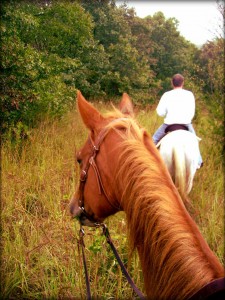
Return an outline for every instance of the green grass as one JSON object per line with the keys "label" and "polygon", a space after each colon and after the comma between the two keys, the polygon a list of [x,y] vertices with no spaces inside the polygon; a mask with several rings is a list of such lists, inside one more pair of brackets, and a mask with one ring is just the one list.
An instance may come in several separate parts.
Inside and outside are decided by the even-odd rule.
{"label": "green grass", "polygon": [[[32,130],[27,141],[14,147],[7,141],[2,144],[2,217],[1,298],[6,299],[86,299],[85,281],[82,262],[78,247],[79,224],[70,218],[68,207],[69,200],[79,181],[79,171],[75,159],[75,152],[84,142],[88,134],[81,122],[76,110],[59,121],[50,122],[46,121],[41,124],[39,128]],[[197,172],[190,198],[193,205],[192,214],[199,226],[202,233],[212,249],[223,263],[224,256],[223,247],[224,243],[223,212],[223,173],[221,153],[221,146],[209,135],[202,136],[201,148],[205,163],[204,167]],[[124,278],[108,245],[102,236],[100,229],[85,228],[85,239],[88,269],[90,274],[92,297],[106,299],[126,299],[135,298],[128,284]],[[128,248],[126,236],[126,226],[124,213],[120,212],[106,221],[113,240],[137,285],[142,290],[143,282],[138,260],[136,256],[128,262]],[[138,121],[152,134],[161,122],[153,111],[138,111],[137,115]],[[207,116],[204,116],[204,133],[208,130]],[[97,106],[104,112],[107,107],[103,103]]]}

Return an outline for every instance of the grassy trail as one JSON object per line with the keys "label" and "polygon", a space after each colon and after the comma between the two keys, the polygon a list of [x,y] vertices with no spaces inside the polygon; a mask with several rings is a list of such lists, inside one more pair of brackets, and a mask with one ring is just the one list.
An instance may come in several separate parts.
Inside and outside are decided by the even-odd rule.
{"label": "grassy trail", "polygon": [[[83,267],[77,243],[79,224],[71,219],[68,210],[69,199],[76,188],[79,176],[78,166],[75,162],[75,152],[83,143],[87,136],[87,130],[83,127],[76,110],[63,119],[52,123],[44,121],[39,128],[32,131],[26,143],[13,147],[7,142],[2,143],[2,232],[1,299],[86,299],[86,294]],[[221,150],[208,132],[208,136],[202,136],[201,149],[205,163],[204,167],[197,172],[190,198],[193,205],[191,212],[209,245],[223,262],[224,234],[223,222],[224,218],[223,199],[223,174]],[[91,275],[91,289],[93,298],[108,299],[130,299],[134,296],[122,274],[100,230],[91,229],[87,228],[85,238],[88,268]],[[128,263],[128,268],[138,287],[143,288],[142,276],[137,257],[128,262],[128,248],[126,236],[126,225],[124,215],[122,211],[106,221],[113,239],[124,261]],[[152,134],[161,121],[156,116],[153,111],[137,111],[138,122]],[[202,120],[198,120],[198,126],[202,128],[202,132],[210,131],[206,116]],[[105,105],[99,105],[102,111],[106,111]]]}

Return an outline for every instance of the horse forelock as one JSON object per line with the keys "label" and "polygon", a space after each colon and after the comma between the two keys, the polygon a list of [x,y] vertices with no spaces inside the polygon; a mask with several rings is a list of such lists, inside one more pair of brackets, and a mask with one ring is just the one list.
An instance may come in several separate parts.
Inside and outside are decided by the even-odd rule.
{"label": "horse forelock", "polygon": [[[152,145],[152,149],[148,150],[144,144],[144,131],[130,118],[126,119],[122,118],[107,125],[115,130],[121,127],[125,130],[119,131],[118,132],[124,140],[119,145],[121,153],[117,165],[115,185],[121,187],[122,194],[117,196],[121,198],[121,205],[126,213],[129,235],[129,239],[132,251],[137,249],[140,254],[145,282],[146,289],[148,295],[161,295],[162,298],[171,297],[186,297],[191,295],[191,291],[196,290],[208,282],[212,280],[215,273],[205,261],[207,253],[202,250],[201,244],[205,245],[204,240],[199,242],[196,236],[200,234],[195,232],[197,227],[194,226],[188,217],[182,201],[179,196],[159,156],[157,149]],[[177,292],[177,286],[181,287]]]}

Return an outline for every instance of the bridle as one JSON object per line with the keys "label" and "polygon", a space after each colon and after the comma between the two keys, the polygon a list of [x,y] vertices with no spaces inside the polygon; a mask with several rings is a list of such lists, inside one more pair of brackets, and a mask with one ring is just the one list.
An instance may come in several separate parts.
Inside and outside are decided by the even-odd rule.
{"label": "bridle", "polygon": [[100,149],[100,146],[105,138],[109,131],[109,128],[106,127],[102,129],[97,137],[95,143],[91,137],[91,134],[89,135],[88,140],[90,142],[92,149],[91,154],[87,161],[86,165],[84,167],[81,171],[80,177],[79,196],[78,202],[81,212],[87,219],[93,223],[98,226],[99,222],[94,219],[94,217],[87,212],[84,207],[84,189],[88,174],[88,173],[90,166],[93,168],[98,186],[99,194],[100,195],[104,194],[105,197],[110,206],[117,210],[117,211],[120,210],[120,207],[113,204],[108,195],[104,187],[98,167],[95,160],[98,153]]}

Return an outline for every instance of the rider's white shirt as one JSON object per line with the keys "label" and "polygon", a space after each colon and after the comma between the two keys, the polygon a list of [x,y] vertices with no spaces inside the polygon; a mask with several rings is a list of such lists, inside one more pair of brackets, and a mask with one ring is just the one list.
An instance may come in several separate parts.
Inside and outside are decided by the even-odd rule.
{"label": "rider's white shirt", "polygon": [[164,123],[167,124],[189,124],[191,123],[195,113],[195,99],[193,93],[187,90],[180,88],[176,88],[172,90],[164,93],[161,98],[158,105],[156,110],[159,116],[165,117],[164,119]]}

